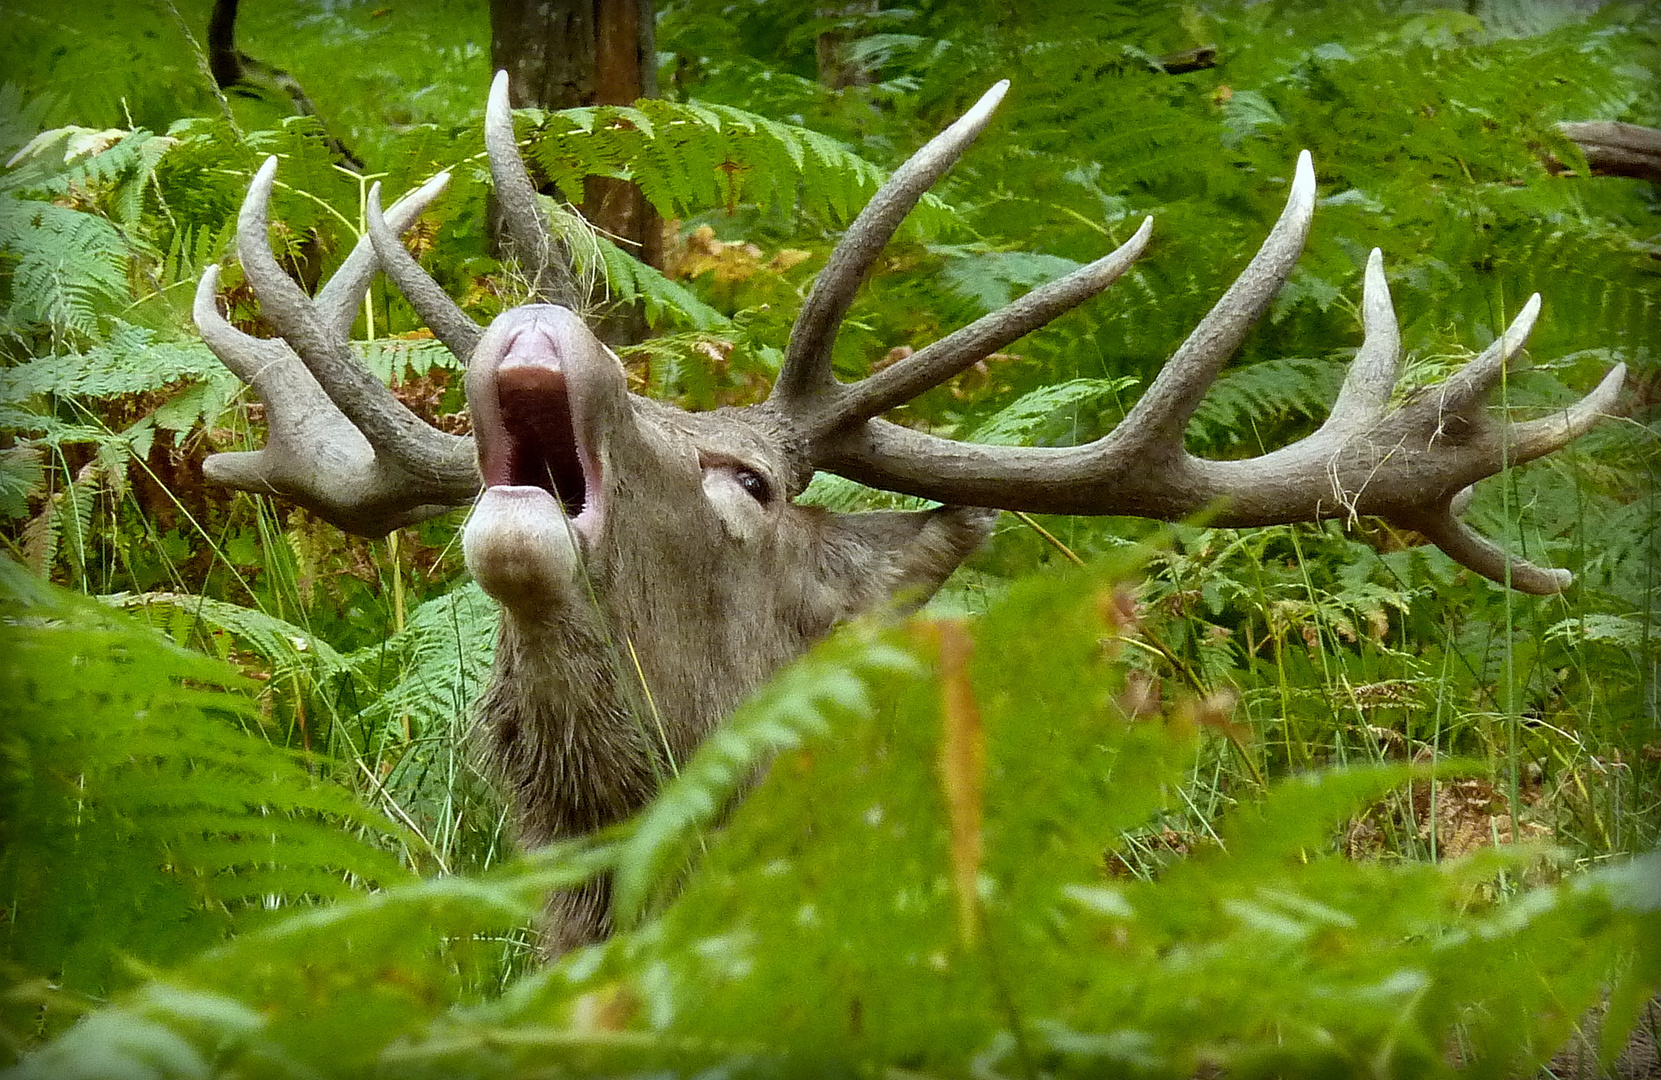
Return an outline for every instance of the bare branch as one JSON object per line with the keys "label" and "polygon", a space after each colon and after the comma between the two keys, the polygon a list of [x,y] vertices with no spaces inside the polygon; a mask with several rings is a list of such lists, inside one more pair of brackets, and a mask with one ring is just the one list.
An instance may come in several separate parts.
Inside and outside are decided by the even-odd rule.
{"label": "bare branch", "polygon": [[1629,177],[1661,183],[1661,130],[1616,121],[1560,122],[1559,129],[1578,146],[1595,175]]}

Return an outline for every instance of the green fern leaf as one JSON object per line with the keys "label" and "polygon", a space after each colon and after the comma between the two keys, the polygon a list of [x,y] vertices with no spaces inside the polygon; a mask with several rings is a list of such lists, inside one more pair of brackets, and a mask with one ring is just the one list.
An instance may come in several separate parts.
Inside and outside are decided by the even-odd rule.
{"label": "green fern leaf", "polygon": [[128,246],[114,225],[100,216],[0,192],[0,255],[10,262],[10,300],[0,314],[0,329],[17,335],[42,325],[59,338],[72,334],[89,340],[98,337],[102,320],[128,302],[127,280]]}
{"label": "green fern leaf", "polygon": [[[8,560],[0,559],[0,637],[0,695],[8,702],[0,756],[0,892],[12,925],[0,946],[13,970],[49,974],[81,992],[101,993],[131,978],[116,961],[119,954],[163,964],[212,943],[250,917],[320,896],[342,895],[371,882],[395,882],[407,873],[386,847],[402,834],[344,790],[312,777],[298,758],[242,730],[255,719],[244,681],[226,665],[175,646],[103,605],[47,586]],[[305,891],[254,893],[239,876],[251,869],[294,869]]]}
{"label": "green fern leaf", "polygon": [[872,705],[866,681],[879,674],[915,673],[920,669],[911,655],[884,642],[867,627],[846,630],[785,670],[721,724],[634,823],[619,854],[614,887],[614,917],[627,926],[638,920],[648,902],[676,872],[699,832],[712,826],[721,810],[773,754],[802,745],[810,736],[825,735],[833,716],[868,715]]}

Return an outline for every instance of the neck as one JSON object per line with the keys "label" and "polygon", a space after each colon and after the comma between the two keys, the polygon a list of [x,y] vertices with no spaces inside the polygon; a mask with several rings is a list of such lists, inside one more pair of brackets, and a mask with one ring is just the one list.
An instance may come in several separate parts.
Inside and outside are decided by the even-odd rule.
{"label": "neck", "polygon": [[581,835],[623,819],[649,800],[665,771],[663,748],[638,677],[629,668],[626,647],[618,649],[589,609],[573,613],[570,608],[530,620],[504,611],[499,626],[493,676],[476,709],[496,775],[508,786],[520,842],[532,847],[565,837]]}

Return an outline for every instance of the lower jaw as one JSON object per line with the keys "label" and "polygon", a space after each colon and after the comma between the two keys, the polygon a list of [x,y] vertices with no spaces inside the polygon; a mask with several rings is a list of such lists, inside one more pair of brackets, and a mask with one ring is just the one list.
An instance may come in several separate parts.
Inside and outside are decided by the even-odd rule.
{"label": "lower jaw", "polygon": [[532,613],[537,606],[561,602],[582,578],[585,549],[597,517],[588,509],[574,518],[567,518],[556,497],[540,487],[507,485],[487,488],[475,504],[463,532],[463,548],[469,570],[486,592],[510,609]]}

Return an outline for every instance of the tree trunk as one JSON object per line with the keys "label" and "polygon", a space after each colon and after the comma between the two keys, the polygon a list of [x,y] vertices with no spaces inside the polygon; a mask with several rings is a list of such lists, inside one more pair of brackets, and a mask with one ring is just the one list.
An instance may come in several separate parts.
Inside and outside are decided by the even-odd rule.
{"label": "tree trunk", "polygon": [[[623,105],[657,94],[653,0],[490,0],[493,67],[509,72],[512,103],[517,107],[556,109],[596,105]],[[662,221],[634,184],[609,178],[591,177],[586,182],[581,212],[588,221],[636,257],[653,266],[662,266]],[[600,335],[614,345],[642,339],[647,328],[639,312],[612,317]]]}
{"label": "tree trunk", "polygon": [[857,32],[849,32],[848,25],[858,23],[879,12],[878,0],[856,0],[817,8],[815,13],[820,19],[837,20],[845,26],[818,34],[816,44],[816,55],[818,80],[821,85],[834,89],[868,85],[872,80],[872,72],[865,64],[853,61],[849,56],[849,44],[860,36]]}

